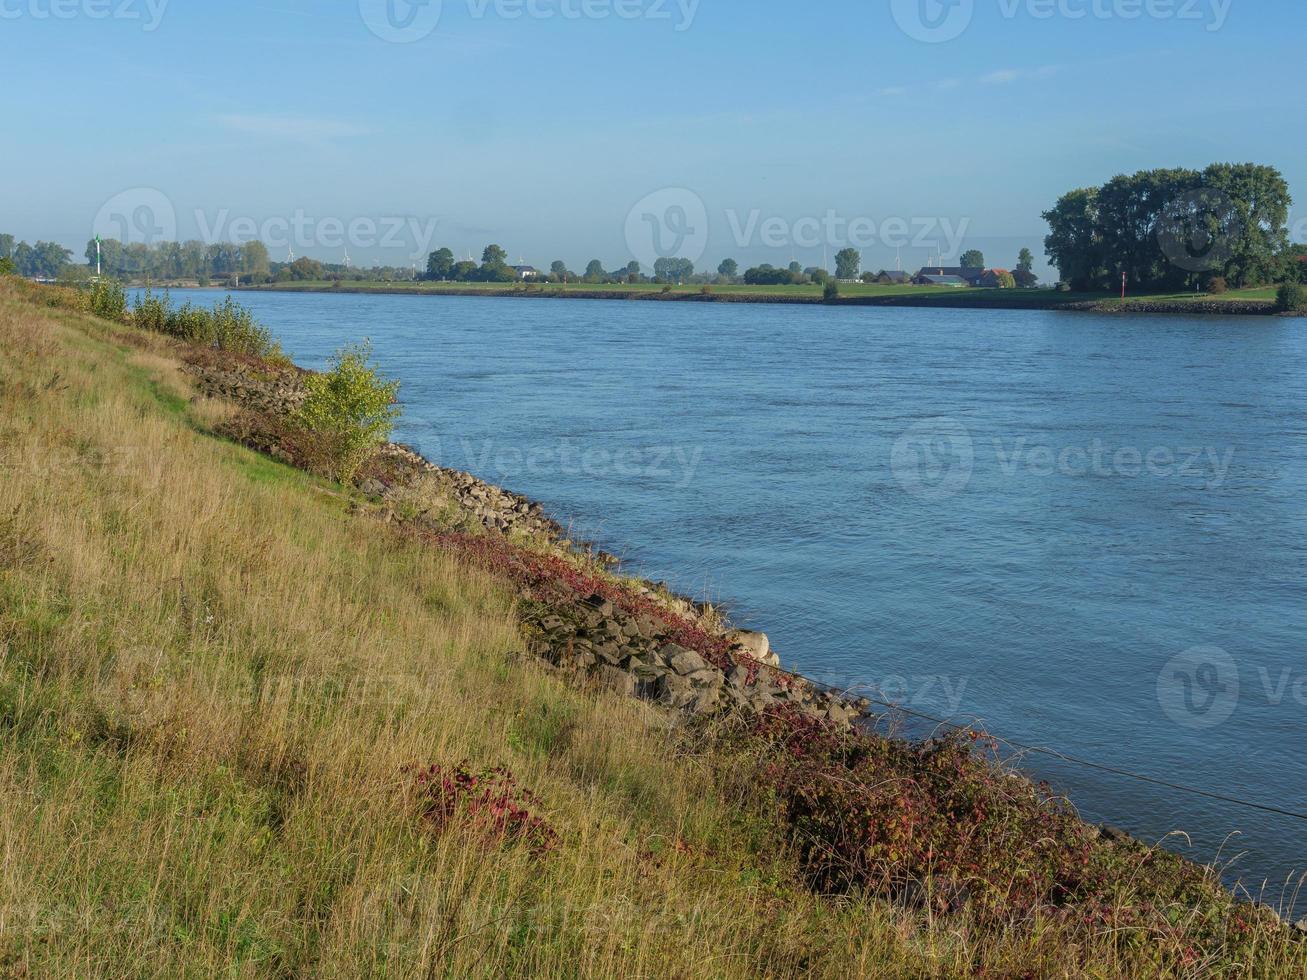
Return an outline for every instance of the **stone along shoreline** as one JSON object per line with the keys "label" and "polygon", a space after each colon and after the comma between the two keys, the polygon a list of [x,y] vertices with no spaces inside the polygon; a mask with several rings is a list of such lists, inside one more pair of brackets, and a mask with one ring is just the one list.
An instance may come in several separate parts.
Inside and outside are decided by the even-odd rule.
{"label": "stone along shoreline", "polygon": [[[809,717],[847,727],[865,714],[870,705],[783,670],[766,634],[733,628],[714,607],[674,594],[663,584],[617,575],[618,560],[586,542],[574,542],[541,504],[463,472],[444,468],[400,444],[385,445],[359,477],[358,485],[382,521],[503,570],[519,586],[529,650],[552,666],[619,694],[659,703],[695,715],[708,715],[731,705],[759,711],[773,705],[790,705]],[[303,369],[273,368],[262,362],[214,351],[188,349],[183,358],[201,393],[233,402],[242,410],[224,425],[224,434],[294,466],[303,463],[286,420],[303,399]]]}

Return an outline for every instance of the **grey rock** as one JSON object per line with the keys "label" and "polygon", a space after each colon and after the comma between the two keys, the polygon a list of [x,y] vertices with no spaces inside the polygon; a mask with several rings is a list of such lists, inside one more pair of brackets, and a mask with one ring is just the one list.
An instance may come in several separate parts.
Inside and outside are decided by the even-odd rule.
{"label": "grey rock", "polygon": [[1307,934],[1307,917],[1302,918],[1294,925],[1294,929],[1301,934]]}
{"label": "grey rock", "polygon": [[716,709],[720,699],[720,688],[705,688],[699,690],[690,709],[697,715],[703,715],[711,713]]}
{"label": "grey rock", "polygon": [[695,685],[699,687],[711,687],[720,688],[724,682],[724,678],[721,672],[711,669],[703,669],[685,676]]}
{"label": "grey rock", "polygon": [[664,668],[643,662],[633,657],[626,660],[626,669],[638,679],[644,681],[653,681],[665,676],[669,673]]}
{"label": "grey rock", "polygon": [[739,689],[744,689],[748,687],[748,682],[749,672],[748,668],[742,665],[737,665],[731,669],[727,677],[727,681],[731,687]]}
{"label": "grey rock", "polygon": [[676,672],[683,675],[688,675],[707,669],[708,665],[698,653],[669,644],[660,651],[666,658]]}
{"label": "grey rock", "polygon": [[726,638],[732,645],[732,649],[750,659],[773,666],[780,666],[779,656],[771,650],[769,639],[764,633],[740,630],[736,630],[727,634]]}
{"label": "grey rock", "polygon": [[601,689],[611,691],[621,696],[633,697],[635,693],[635,679],[631,674],[611,666],[604,666],[599,670],[598,681]]}
{"label": "grey rock", "polygon": [[595,594],[586,599],[585,603],[600,614],[601,617],[608,618],[613,615],[613,607],[611,603],[601,595]]}

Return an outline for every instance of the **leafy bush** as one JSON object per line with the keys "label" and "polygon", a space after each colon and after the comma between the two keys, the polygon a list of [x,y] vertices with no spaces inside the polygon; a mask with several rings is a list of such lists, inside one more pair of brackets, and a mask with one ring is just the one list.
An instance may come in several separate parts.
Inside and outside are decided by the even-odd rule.
{"label": "leafy bush", "polygon": [[1214,295],[1218,295],[1227,293],[1229,288],[1226,278],[1222,276],[1214,276],[1208,284],[1208,293]]}
{"label": "leafy bush", "polygon": [[395,403],[399,387],[398,381],[385,381],[371,363],[371,345],[366,343],[343,348],[333,357],[332,368],[328,373],[310,376],[305,383],[306,398],[292,420],[316,440],[329,461],[332,473],[341,483],[349,483],[374,450],[387,440],[400,413]]}
{"label": "leafy bush", "polygon": [[832,280],[826,282],[823,292],[823,298],[825,302],[832,302],[838,299],[840,295],[838,283]]}
{"label": "leafy bush", "polygon": [[147,289],[145,293],[136,301],[132,311],[132,319],[135,326],[156,332],[165,332],[166,328],[170,304],[168,294],[164,293],[162,297],[157,296]]}
{"label": "leafy bush", "polygon": [[127,308],[126,292],[120,283],[109,280],[101,280],[92,284],[90,291],[89,312],[98,317],[120,322],[124,320]]}
{"label": "leafy bush", "polygon": [[276,348],[269,330],[257,323],[249,310],[227,297],[221,304],[215,304],[212,314],[213,345],[220,349],[261,357],[273,352]]}
{"label": "leafy bush", "polygon": [[1276,309],[1281,312],[1302,312],[1307,311],[1307,287],[1297,283],[1284,283],[1277,292]]}
{"label": "leafy bush", "polygon": [[0,258],[0,276],[10,276],[17,275],[17,267],[10,258]]}

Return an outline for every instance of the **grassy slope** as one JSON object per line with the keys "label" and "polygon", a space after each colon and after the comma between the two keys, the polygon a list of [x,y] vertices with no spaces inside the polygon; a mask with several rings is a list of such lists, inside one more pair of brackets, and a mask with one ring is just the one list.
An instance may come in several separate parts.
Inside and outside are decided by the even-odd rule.
{"label": "grassy slope", "polygon": [[[982,940],[961,916],[938,919],[862,897],[820,898],[806,889],[772,822],[725,797],[707,759],[685,757],[665,715],[641,704],[574,690],[523,656],[510,596],[495,580],[352,515],[341,491],[204,433],[227,408],[193,398],[162,340],[68,313],[35,310],[0,288],[0,790],[4,872],[0,879],[0,970],[39,975],[250,975],[821,976],[970,975],[984,965],[995,975],[1138,975],[1148,938],[1113,930],[1085,947],[1036,922]],[[437,835],[417,815],[405,766],[462,761],[512,767],[563,838],[560,848],[543,858],[460,831]],[[1302,967],[1301,948],[1261,949],[1259,966]],[[1193,974],[1249,975],[1251,963],[1197,961]]]}
{"label": "grassy slope", "polygon": [[[493,580],[349,515],[338,491],[197,430],[220,406],[194,405],[173,363],[140,335],[127,347],[99,321],[24,307],[0,295],[0,685],[0,836],[6,852],[0,887],[0,968],[40,975],[423,975],[657,976],[863,973],[947,968],[960,944],[945,930],[899,928],[901,915],[873,902],[826,903],[799,887],[789,864],[768,847],[768,828],[744,820],[712,790],[709,773],[679,762],[664,716],[637,703],[580,694],[511,652],[521,647],[509,598]],[[463,760],[512,766],[564,839],[547,859],[425,829],[406,793],[405,765]]]}
{"label": "grassy slope", "polygon": [[[931,305],[977,307],[1015,307],[1048,308],[1091,302],[1112,304],[1118,298],[1102,293],[1060,293],[1053,289],[999,290],[840,283],[842,299],[883,302],[887,305]],[[344,284],[339,291],[442,295],[511,293],[522,291],[521,284],[408,283],[357,282]],[[824,292],[820,286],[781,286],[713,285],[710,289],[715,296],[819,302]],[[1184,303],[1196,302],[1274,301],[1277,289],[1270,287],[1230,291],[1222,295],[1152,294],[1130,296],[1131,301],[1175,302]],[[547,295],[592,294],[615,294],[660,295],[665,287],[648,284],[630,285],[571,284],[543,286]],[[330,282],[301,282],[254,288],[281,291],[323,291],[333,288]],[[670,295],[677,297],[700,296],[703,286],[672,287]]]}

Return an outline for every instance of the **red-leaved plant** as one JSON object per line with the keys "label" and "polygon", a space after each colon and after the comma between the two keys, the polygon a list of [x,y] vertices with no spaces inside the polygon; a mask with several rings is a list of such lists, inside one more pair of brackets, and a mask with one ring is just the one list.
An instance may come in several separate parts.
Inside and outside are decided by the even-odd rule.
{"label": "red-leaved plant", "polygon": [[560,837],[547,821],[532,812],[539,804],[538,798],[530,791],[520,786],[512,773],[507,768],[473,769],[466,762],[455,766],[432,765],[416,771],[415,780],[419,795],[422,815],[433,824],[437,832],[444,832],[457,826],[469,829],[473,834],[497,845],[507,842],[523,844],[536,854],[548,853],[558,845]]}

